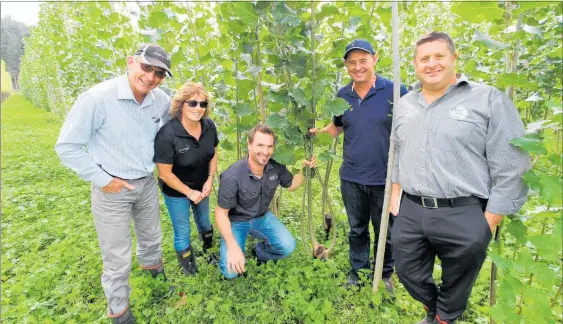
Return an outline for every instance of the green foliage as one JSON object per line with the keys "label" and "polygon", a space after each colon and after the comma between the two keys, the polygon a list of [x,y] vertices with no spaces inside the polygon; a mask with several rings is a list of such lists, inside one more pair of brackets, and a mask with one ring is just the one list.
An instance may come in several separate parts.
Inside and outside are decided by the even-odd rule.
{"label": "green foliage", "polygon": [[[377,73],[391,77],[391,3],[379,2],[154,2],[138,5],[112,2],[42,3],[38,27],[33,28],[26,42],[20,78],[23,94],[34,104],[63,118],[80,92],[99,82],[125,72],[125,58],[142,41],[158,41],[172,56],[174,79],[167,79],[165,86],[172,91],[187,81],[202,82],[214,95],[213,116],[220,132],[223,168],[245,151],[245,132],[261,121],[277,130],[278,142],[275,159],[296,166],[306,153],[304,148],[308,127],[322,127],[349,106],[334,93],[348,81],[341,58],[345,45],[354,37],[371,40],[379,55]],[[483,323],[488,315],[498,323],[561,323],[561,257],[562,97],[561,4],[554,2],[400,2],[400,35],[401,77],[405,85],[416,82],[412,62],[413,44],[420,35],[432,30],[446,31],[454,38],[459,56],[456,67],[470,78],[510,93],[529,132],[511,144],[531,153],[534,166],[524,177],[531,189],[529,201],[519,213],[506,218],[501,241],[494,244],[489,255],[499,269],[496,305],[488,307],[487,263],[475,286],[469,311],[462,321]],[[148,321],[174,321],[179,314],[193,321],[258,322],[372,321],[390,323],[415,322],[418,306],[404,294],[392,307],[374,296],[375,308],[370,308],[371,298],[364,289],[356,295],[333,288],[347,267],[344,233],[340,233],[335,257],[326,263],[314,263],[302,255],[277,268],[269,266],[257,272],[257,281],[217,282],[217,274],[209,272],[201,278],[179,280],[189,296],[185,302],[169,295],[164,308],[155,309],[153,291],[162,288],[143,279],[134,279],[134,300]],[[9,288],[2,291],[2,314],[29,314],[25,320],[32,322],[48,317],[85,323],[103,318],[98,275],[100,269],[98,254],[80,258],[80,248],[96,251],[92,232],[70,215],[86,216],[82,201],[88,201],[86,189],[77,184],[74,176],[59,168],[49,169],[48,179],[56,179],[62,185],[82,190],[52,203],[47,188],[37,196],[6,189],[6,185],[19,186],[15,175],[3,175],[3,213],[19,226],[35,219],[13,217],[28,209],[36,216],[66,208],[73,225],[89,236],[88,246],[69,233],[63,235],[81,245],[77,252],[63,243],[59,232],[70,232],[34,222],[32,228],[10,233],[8,247],[3,243],[2,275]],[[45,232],[24,247],[50,249],[43,255],[54,260],[46,271],[38,268],[13,243]],[[327,164],[340,155],[328,136],[315,136],[315,155]],[[12,157],[21,178],[39,180],[29,169],[37,165]],[[56,278],[68,262],[73,266],[64,273],[80,277],[72,288],[66,278],[58,285],[43,278]],[[298,213],[300,199],[291,199],[285,212],[292,227],[295,221],[290,215]],[[331,181],[330,197],[339,197],[338,181]],[[5,147],[3,158],[20,150],[15,147]],[[88,265],[87,275],[77,267]],[[73,310],[63,309],[67,304],[73,304]],[[169,249],[167,259],[174,259]],[[30,277],[28,284],[22,276]]]}
{"label": "green foliage", "polygon": [[12,90],[12,81],[10,73],[6,70],[6,65],[4,61],[2,59],[1,64],[0,72],[1,74],[1,79],[0,83],[1,85],[1,89],[2,101],[11,94]]}

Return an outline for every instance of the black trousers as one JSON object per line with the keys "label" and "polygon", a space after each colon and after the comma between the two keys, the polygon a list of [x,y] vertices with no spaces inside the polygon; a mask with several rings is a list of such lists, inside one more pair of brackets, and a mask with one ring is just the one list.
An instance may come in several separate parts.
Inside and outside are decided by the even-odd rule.
{"label": "black trousers", "polygon": [[[486,257],[487,248],[492,236],[491,230],[485,218],[482,205],[478,202],[474,205],[451,207],[442,207],[434,209],[426,208],[403,196],[399,213],[395,220],[391,235],[393,248],[395,254],[396,270],[398,277],[412,297],[419,301],[432,310],[436,310],[441,320],[453,321],[462,315],[465,309],[474,283]],[[442,262],[442,283],[439,288],[435,283],[432,276],[436,255]]]}

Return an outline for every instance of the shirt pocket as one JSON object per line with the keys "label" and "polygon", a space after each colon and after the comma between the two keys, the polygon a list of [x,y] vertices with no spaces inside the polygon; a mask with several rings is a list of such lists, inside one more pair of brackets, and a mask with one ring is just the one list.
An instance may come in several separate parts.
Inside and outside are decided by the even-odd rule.
{"label": "shirt pocket", "polygon": [[240,191],[239,189],[238,199],[239,203],[241,207],[248,211],[253,211],[255,210],[258,203],[259,196],[258,192],[253,191],[246,189],[241,189]]}
{"label": "shirt pocket", "polygon": [[458,152],[464,150],[474,139],[475,141],[474,134],[479,126],[474,123],[466,120],[459,120],[447,117],[439,119],[434,132],[434,137],[432,143],[432,145],[442,150],[450,152]]}

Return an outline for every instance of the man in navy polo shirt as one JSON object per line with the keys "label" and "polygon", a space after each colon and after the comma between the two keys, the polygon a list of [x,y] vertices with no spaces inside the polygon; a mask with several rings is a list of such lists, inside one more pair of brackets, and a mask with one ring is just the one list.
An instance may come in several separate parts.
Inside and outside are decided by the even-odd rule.
{"label": "man in navy polo shirt", "polygon": [[[373,73],[378,59],[371,44],[367,40],[357,39],[346,46],[344,55],[345,65],[352,81],[338,91],[337,96],[344,99],[350,104],[350,108],[341,115],[334,117],[331,123],[322,129],[312,128],[311,133],[326,132],[334,138],[344,132],[343,161],[340,169],[341,191],[350,226],[349,237],[349,256],[351,267],[347,283],[348,287],[359,284],[359,269],[370,269],[370,243],[369,224],[370,218],[376,235],[378,236],[383,205],[392,117],[393,81]],[[390,278],[393,273],[394,261],[390,237],[390,229],[393,221],[391,216],[385,250],[383,278],[387,291],[393,292],[393,285]],[[401,95],[407,94],[407,89],[402,85]],[[377,250],[377,239],[374,239],[374,254]]]}

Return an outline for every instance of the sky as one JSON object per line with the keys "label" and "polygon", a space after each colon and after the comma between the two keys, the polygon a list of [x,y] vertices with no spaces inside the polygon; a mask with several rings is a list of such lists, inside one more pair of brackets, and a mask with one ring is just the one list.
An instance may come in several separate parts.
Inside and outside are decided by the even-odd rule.
{"label": "sky", "polygon": [[38,20],[39,8],[40,2],[34,1],[12,1],[8,2],[2,1],[0,4],[0,12],[2,18],[9,15],[13,20],[21,22],[27,25],[27,26],[36,25]]}

